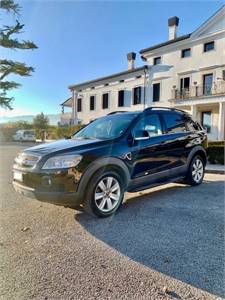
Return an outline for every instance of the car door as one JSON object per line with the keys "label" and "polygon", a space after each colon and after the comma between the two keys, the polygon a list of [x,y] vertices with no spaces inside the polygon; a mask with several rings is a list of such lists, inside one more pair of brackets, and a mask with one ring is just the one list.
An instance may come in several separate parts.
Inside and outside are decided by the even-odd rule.
{"label": "car door", "polygon": [[185,172],[185,168],[187,160],[188,148],[186,147],[190,140],[190,133],[187,129],[186,125],[186,121],[187,115],[181,112],[175,111],[165,111],[161,113],[165,127],[164,142],[164,149],[167,156],[168,162],[169,160],[168,168],[171,169],[171,175],[175,176],[181,173]]}
{"label": "car door", "polygon": [[135,138],[135,132],[143,131],[147,131],[149,135],[149,139],[137,140],[134,139],[132,150],[133,163],[131,175],[132,179],[142,178],[142,184],[145,177],[149,183],[149,175],[162,172],[166,170],[169,163],[167,156],[165,152],[165,147],[163,143],[164,139],[164,135],[163,128],[160,115],[156,112],[151,112],[153,113],[143,115],[143,116],[135,125],[132,130],[132,134]]}

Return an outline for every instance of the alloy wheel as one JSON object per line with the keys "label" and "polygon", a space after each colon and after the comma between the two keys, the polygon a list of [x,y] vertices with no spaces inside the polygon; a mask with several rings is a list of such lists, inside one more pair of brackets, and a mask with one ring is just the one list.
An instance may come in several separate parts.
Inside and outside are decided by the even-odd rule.
{"label": "alloy wheel", "polygon": [[201,181],[204,173],[204,167],[202,161],[198,158],[194,161],[192,169],[192,177],[195,182],[198,183]]}
{"label": "alloy wheel", "polygon": [[95,191],[94,197],[95,203],[98,209],[103,212],[108,212],[114,209],[120,200],[121,192],[120,184],[116,178],[109,176],[110,177],[105,177],[99,181],[95,190]]}

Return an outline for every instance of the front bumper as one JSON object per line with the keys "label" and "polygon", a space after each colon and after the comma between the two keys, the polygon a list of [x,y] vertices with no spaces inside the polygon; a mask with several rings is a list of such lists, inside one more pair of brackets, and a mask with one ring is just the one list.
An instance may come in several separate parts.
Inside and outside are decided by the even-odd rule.
{"label": "front bumper", "polygon": [[67,206],[72,207],[78,206],[81,202],[80,195],[76,192],[68,192],[52,191],[48,191],[40,189],[37,189],[25,186],[22,184],[15,181],[13,181],[13,186],[16,192],[18,192],[23,195],[27,197],[37,199],[37,200],[52,203],[54,204]]}

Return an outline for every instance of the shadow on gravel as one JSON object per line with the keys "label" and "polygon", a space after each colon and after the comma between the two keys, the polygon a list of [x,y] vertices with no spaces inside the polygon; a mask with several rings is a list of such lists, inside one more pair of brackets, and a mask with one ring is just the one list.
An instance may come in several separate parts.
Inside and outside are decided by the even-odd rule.
{"label": "shadow on gravel", "polygon": [[75,220],[79,222],[86,230],[96,238],[104,242],[131,259],[153,269],[199,288],[220,296],[224,296],[224,181],[206,181],[201,185],[196,187],[192,187],[181,185],[176,185],[133,198],[128,201],[117,214],[109,218],[103,219],[93,218],[83,213],[79,213],[75,214]]}

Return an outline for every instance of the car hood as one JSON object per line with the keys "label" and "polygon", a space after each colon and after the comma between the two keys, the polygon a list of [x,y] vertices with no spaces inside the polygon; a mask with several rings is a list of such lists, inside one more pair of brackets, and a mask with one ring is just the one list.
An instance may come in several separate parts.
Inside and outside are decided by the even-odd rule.
{"label": "car hood", "polygon": [[41,156],[46,155],[50,153],[54,153],[57,152],[75,150],[73,151],[84,149],[82,148],[87,148],[87,145],[90,145],[92,147],[99,144],[104,143],[104,141],[96,139],[63,139],[54,142],[46,143],[42,144],[32,147],[26,149],[25,152],[33,153],[37,154]]}

